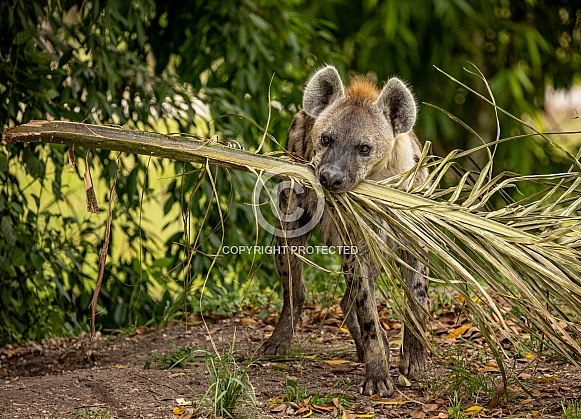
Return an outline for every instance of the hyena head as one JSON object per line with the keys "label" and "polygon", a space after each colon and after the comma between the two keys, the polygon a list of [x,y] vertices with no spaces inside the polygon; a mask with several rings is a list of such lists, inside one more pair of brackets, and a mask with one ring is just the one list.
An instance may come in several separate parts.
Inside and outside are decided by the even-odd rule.
{"label": "hyena head", "polygon": [[320,70],[309,80],[304,91],[303,102],[304,111],[314,119],[311,133],[314,149],[314,164],[317,178],[324,188],[333,192],[344,192],[356,187],[364,178],[373,178],[373,174],[388,165],[391,159],[396,135],[410,131],[416,119],[416,108],[414,98],[403,82],[396,78],[391,78],[381,91],[368,79],[362,78],[353,80],[350,86],[345,89],[336,68],[329,66]]}

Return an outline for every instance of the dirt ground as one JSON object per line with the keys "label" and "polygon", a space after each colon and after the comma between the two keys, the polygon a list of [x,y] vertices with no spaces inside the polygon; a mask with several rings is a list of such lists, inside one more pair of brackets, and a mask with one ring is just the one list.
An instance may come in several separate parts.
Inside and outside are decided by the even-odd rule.
{"label": "dirt ground", "polygon": [[[308,307],[296,338],[300,354],[286,358],[254,361],[254,352],[273,329],[274,315],[259,321],[252,310],[230,319],[209,319],[206,325],[200,323],[199,315],[192,318],[194,325],[173,324],[163,328],[139,328],[132,333],[100,334],[92,341],[88,335],[69,338],[54,338],[21,346],[8,345],[0,349],[0,418],[184,418],[201,417],[209,411],[197,403],[208,388],[209,377],[206,358],[202,356],[182,367],[159,366],[156,361],[180,347],[192,347],[220,354],[232,353],[237,364],[245,367],[256,396],[256,408],[242,406],[238,413],[249,412],[245,417],[308,417],[312,418],[401,417],[423,418],[434,417],[562,417],[563,406],[581,399],[581,371],[564,361],[546,356],[524,356],[513,360],[513,368],[524,387],[511,383],[505,392],[501,385],[487,394],[479,390],[484,384],[496,386],[501,382],[498,368],[479,339],[478,332],[465,327],[459,337],[450,332],[458,331],[458,319],[447,319],[445,313],[432,326],[440,357],[432,356],[426,378],[419,382],[398,382],[397,369],[392,367],[392,376],[397,385],[397,392],[388,399],[361,396],[355,391],[363,376],[363,365],[357,362],[351,338],[340,326],[340,309],[336,306],[326,311],[316,307]],[[401,328],[397,322],[385,319],[384,323],[392,342],[392,365],[397,365]],[[463,405],[454,409],[460,397]],[[457,369],[459,359],[464,367]]]}

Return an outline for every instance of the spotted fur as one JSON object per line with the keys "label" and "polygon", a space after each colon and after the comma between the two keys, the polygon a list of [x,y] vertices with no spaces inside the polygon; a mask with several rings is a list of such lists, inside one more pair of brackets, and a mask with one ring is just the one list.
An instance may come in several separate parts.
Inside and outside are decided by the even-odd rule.
{"label": "spotted fur", "polygon": [[[314,164],[316,174],[324,188],[337,193],[348,191],[364,179],[382,180],[409,170],[419,161],[422,146],[411,129],[415,121],[416,111],[414,99],[407,87],[399,79],[390,79],[381,91],[371,80],[364,78],[353,79],[349,87],[344,87],[335,68],[325,67],[314,75],[306,85],[303,101],[303,109],[294,116],[287,137],[287,149],[290,154]],[[358,255],[344,255],[343,268],[347,288],[341,304],[347,326],[355,342],[359,359],[365,363],[365,378],[358,391],[366,395],[378,394],[383,397],[391,395],[395,389],[389,374],[389,344],[383,329],[379,325],[374,290],[378,269],[370,261],[367,249],[354,232],[347,232],[348,239],[338,231],[330,213],[324,213],[318,225],[324,241],[330,245],[341,246],[348,240],[358,246]],[[283,309],[273,335],[261,347],[263,354],[283,354],[289,352],[294,328],[300,316],[306,293],[302,275],[302,260],[294,254],[287,252],[276,256],[277,267],[283,282],[284,294]],[[408,305],[423,325],[428,311],[427,268],[407,254],[405,272],[411,297]],[[405,328],[399,365],[400,372],[415,379],[426,367],[426,353],[419,338],[423,331],[416,328]],[[317,200],[314,191],[308,190],[305,194],[294,196],[282,195],[279,208],[292,214],[298,207],[305,210],[301,218],[290,223],[282,223],[282,227],[291,230],[306,224],[314,213]],[[294,238],[277,238],[277,246],[304,246],[309,234]],[[416,185],[422,183],[428,174],[423,168],[415,178]]]}

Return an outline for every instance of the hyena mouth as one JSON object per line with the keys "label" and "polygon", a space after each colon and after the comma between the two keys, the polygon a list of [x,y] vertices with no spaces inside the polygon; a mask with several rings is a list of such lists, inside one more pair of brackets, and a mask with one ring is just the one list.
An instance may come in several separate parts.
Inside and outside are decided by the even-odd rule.
{"label": "hyena mouth", "polygon": [[325,168],[320,171],[318,178],[320,183],[323,188],[332,192],[343,192],[350,189],[347,184],[348,182],[345,172],[339,169],[335,168]]}

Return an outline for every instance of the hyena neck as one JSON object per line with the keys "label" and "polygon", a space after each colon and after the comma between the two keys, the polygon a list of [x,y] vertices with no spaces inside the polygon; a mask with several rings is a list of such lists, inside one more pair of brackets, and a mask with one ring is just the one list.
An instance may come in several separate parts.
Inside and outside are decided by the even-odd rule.
{"label": "hyena neck", "polygon": [[417,138],[414,133],[412,131],[398,135],[395,139],[394,145],[391,151],[381,161],[376,164],[375,168],[367,177],[367,179],[379,181],[387,179],[410,170],[416,163],[421,152]]}

